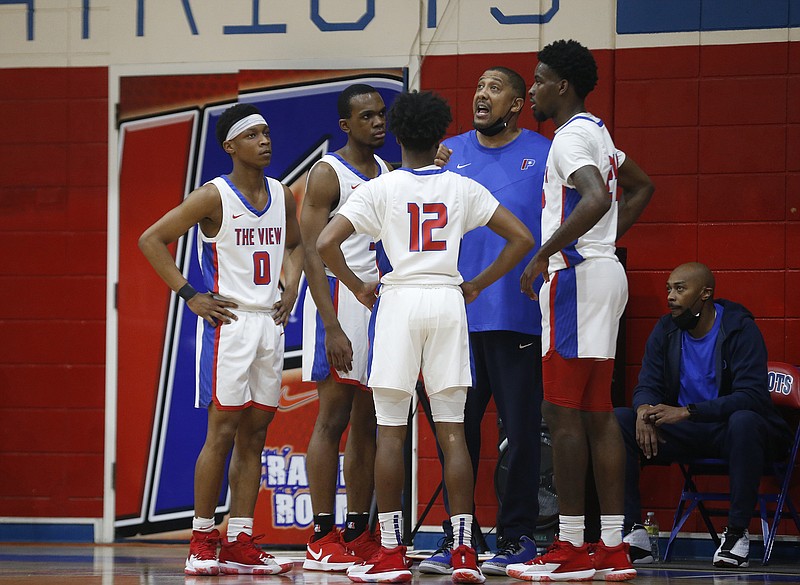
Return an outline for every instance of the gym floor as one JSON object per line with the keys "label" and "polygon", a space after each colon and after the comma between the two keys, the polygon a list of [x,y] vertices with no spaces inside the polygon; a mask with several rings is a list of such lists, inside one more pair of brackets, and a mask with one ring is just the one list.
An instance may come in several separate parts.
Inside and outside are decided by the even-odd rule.
{"label": "gym floor", "polygon": [[[264,583],[307,585],[349,585],[350,581],[342,574],[311,572],[302,570],[303,551],[268,551],[278,556],[291,557],[295,562],[295,569],[283,575],[277,576],[226,575],[215,577],[184,576],[183,565],[187,549],[187,544],[125,543],[109,545],[0,544],[0,585],[56,583],[70,585],[136,585],[215,584],[230,585]],[[677,584],[684,585],[743,585],[777,583],[800,583],[800,558],[774,562],[763,568],[758,560],[752,561],[749,569],[714,569],[708,561],[677,561],[638,568],[639,574],[634,583],[653,585]],[[448,576],[421,575],[415,569],[412,584],[445,585],[451,583]],[[523,582],[511,578],[489,577],[487,583],[501,585],[517,585]]]}

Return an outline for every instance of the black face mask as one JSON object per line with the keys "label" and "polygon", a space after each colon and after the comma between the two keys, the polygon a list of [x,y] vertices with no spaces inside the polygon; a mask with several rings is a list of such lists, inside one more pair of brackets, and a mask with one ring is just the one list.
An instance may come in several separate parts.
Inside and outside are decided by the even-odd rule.
{"label": "black face mask", "polygon": [[700,308],[696,313],[692,310],[692,306],[699,300],[701,299],[703,293],[701,291],[701,294],[696,301],[685,310],[676,316],[671,317],[673,324],[682,331],[689,331],[694,329],[699,324],[702,308],[706,301],[703,300]]}
{"label": "black face mask", "polygon": [[507,127],[508,121],[512,117],[513,113],[511,107],[507,113],[504,117],[499,118],[492,124],[486,128],[480,129],[481,128],[476,128],[477,131],[486,136],[492,137],[498,134]]}

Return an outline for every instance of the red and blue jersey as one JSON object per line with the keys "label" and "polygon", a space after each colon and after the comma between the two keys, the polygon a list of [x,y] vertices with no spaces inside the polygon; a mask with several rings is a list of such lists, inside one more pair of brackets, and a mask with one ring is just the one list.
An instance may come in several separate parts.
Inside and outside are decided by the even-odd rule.
{"label": "red and blue jersey", "polygon": [[542,227],[542,240],[547,241],[572,213],[580,200],[580,195],[575,188],[571,179],[573,173],[582,167],[593,166],[597,168],[606,183],[611,206],[601,219],[584,234],[550,257],[549,262],[550,273],[575,265],[589,258],[606,258],[616,260],[615,250],[618,222],[617,170],[625,160],[625,154],[617,149],[603,121],[588,113],[578,113],[557,129],[547,161],[543,192]]}

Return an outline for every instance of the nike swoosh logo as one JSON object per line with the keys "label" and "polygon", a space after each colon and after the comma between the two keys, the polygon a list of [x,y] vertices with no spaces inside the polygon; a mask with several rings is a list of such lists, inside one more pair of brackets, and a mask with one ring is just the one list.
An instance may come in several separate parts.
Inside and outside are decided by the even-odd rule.
{"label": "nike swoosh logo", "polygon": [[357,184],[355,185],[351,185],[351,189],[356,189],[359,185]]}
{"label": "nike swoosh logo", "polygon": [[240,217],[244,215],[244,213],[240,213],[242,214],[233,214],[232,217],[234,220],[239,218]]}
{"label": "nike swoosh logo", "polygon": [[533,345],[533,342],[525,344],[519,344],[519,349],[524,349]]}
{"label": "nike swoosh logo", "polygon": [[457,164],[456,168],[459,169],[465,168],[466,167],[472,164],[471,161],[470,163],[458,164]]}
{"label": "nike swoosh logo", "polygon": [[283,386],[279,398],[278,408],[282,411],[289,411],[300,407],[316,399],[318,395],[316,389],[313,389],[292,394],[290,386]]}
{"label": "nike swoosh logo", "polygon": [[321,550],[317,553],[313,551],[309,546],[308,548],[308,552],[315,560],[319,562],[323,562],[327,563],[332,555],[329,554],[322,558],[323,551]]}

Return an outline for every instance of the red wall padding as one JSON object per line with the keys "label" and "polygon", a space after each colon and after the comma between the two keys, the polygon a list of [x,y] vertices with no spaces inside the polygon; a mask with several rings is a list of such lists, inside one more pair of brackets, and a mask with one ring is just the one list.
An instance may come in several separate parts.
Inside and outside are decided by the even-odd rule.
{"label": "red wall padding", "polygon": [[106,67],[79,69],[0,69],[0,113],[5,123],[0,138],[0,249],[4,250],[0,271],[0,323],[5,340],[0,357],[0,462],[0,516],[102,517],[106,274],[108,75]]}

